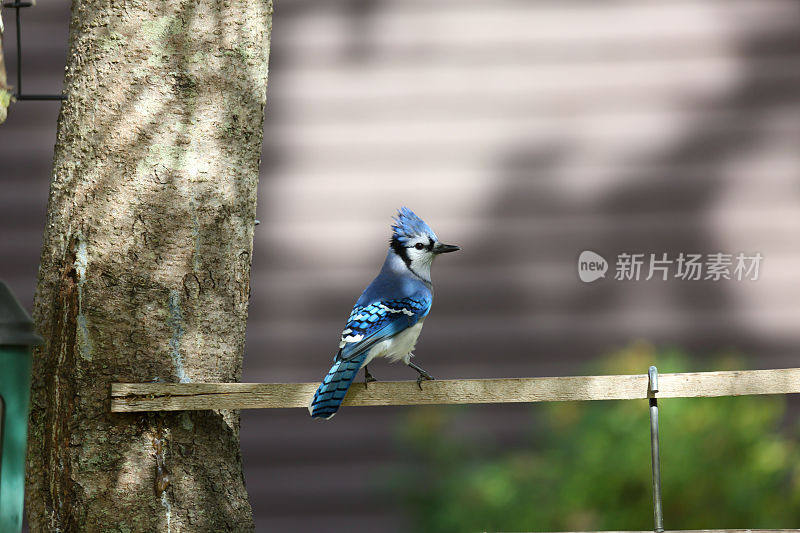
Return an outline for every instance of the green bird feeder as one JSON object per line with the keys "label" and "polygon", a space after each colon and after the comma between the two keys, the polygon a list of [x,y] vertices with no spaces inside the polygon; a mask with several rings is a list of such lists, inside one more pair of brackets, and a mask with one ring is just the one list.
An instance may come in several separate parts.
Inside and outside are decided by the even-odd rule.
{"label": "green bird feeder", "polygon": [[0,281],[0,532],[7,533],[20,532],[22,524],[25,478],[25,461],[31,378],[31,346],[43,344],[42,338],[34,333],[32,320],[13,295],[5,283]]}

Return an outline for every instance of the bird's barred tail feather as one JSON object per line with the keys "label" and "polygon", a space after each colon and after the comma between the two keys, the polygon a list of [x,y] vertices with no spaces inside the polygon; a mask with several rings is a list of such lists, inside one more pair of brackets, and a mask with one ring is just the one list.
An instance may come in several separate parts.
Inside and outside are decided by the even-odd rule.
{"label": "bird's barred tail feather", "polygon": [[348,390],[367,355],[363,353],[349,360],[338,360],[332,367],[315,393],[309,406],[309,412],[313,418],[330,419],[338,410]]}

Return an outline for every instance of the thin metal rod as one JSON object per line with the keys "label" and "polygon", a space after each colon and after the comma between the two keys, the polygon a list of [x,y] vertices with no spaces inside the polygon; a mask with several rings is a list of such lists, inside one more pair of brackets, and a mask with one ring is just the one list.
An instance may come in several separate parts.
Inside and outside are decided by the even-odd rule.
{"label": "thin metal rod", "polygon": [[15,99],[18,101],[26,100],[39,101],[59,101],[67,99],[64,95],[56,95],[36,94],[31,95],[15,95]]}
{"label": "thin metal rod", "polygon": [[16,93],[13,97],[18,101],[26,100],[45,101],[60,101],[67,98],[63,95],[33,94],[29,95],[23,94],[23,77],[22,73],[23,69],[22,54],[21,21],[20,8],[33,6],[33,2],[23,2],[16,0],[12,2],[3,3],[4,7],[15,8],[16,29],[16,42],[17,48],[16,52],[17,68],[17,80]]}
{"label": "thin metal rod", "polygon": [[16,2],[15,8],[16,20],[16,24],[17,68],[17,94],[22,96],[22,64],[21,41],[21,24],[20,7],[19,2]]}
{"label": "thin metal rod", "polygon": [[[654,532],[659,533],[664,532],[661,486],[658,417],[658,407],[657,398],[650,396],[649,401],[651,444],[652,466],[653,492],[654,524]],[[650,393],[654,393],[658,392],[658,375],[656,366],[651,366],[649,370]]]}

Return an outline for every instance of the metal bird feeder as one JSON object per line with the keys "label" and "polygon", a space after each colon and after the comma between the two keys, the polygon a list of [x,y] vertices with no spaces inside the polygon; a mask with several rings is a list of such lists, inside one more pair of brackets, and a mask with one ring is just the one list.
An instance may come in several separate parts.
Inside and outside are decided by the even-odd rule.
{"label": "metal bird feeder", "polygon": [[0,531],[9,533],[21,531],[25,477],[25,460],[29,410],[31,375],[31,346],[43,344],[42,338],[34,333],[32,320],[21,306],[4,282],[0,282]]}

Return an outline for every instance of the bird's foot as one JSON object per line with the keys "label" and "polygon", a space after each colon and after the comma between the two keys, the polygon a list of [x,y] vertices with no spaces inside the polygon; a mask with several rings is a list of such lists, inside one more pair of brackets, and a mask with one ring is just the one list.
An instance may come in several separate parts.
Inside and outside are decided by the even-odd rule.
{"label": "bird's foot", "polygon": [[435,378],[430,375],[426,373],[420,373],[416,381],[418,386],[421,392],[423,390],[422,386],[422,382],[424,381],[431,380],[435,380]]}
{"label": "bird's foot", "polygon": [[417,384],[420,390],[422,390],[422,382],[428,380],[434,380],[436,379],[426,371],[417,365],[413,363],[409,362],[408,365],[419,373],[418,379],[417,380]]}
{"label": "bird's foot", "polygon": [[374,376],[372,376],[365,364],[364,371],[364,382],[365,388],[367,388],[369,382],[373,382],[378,381]]}

